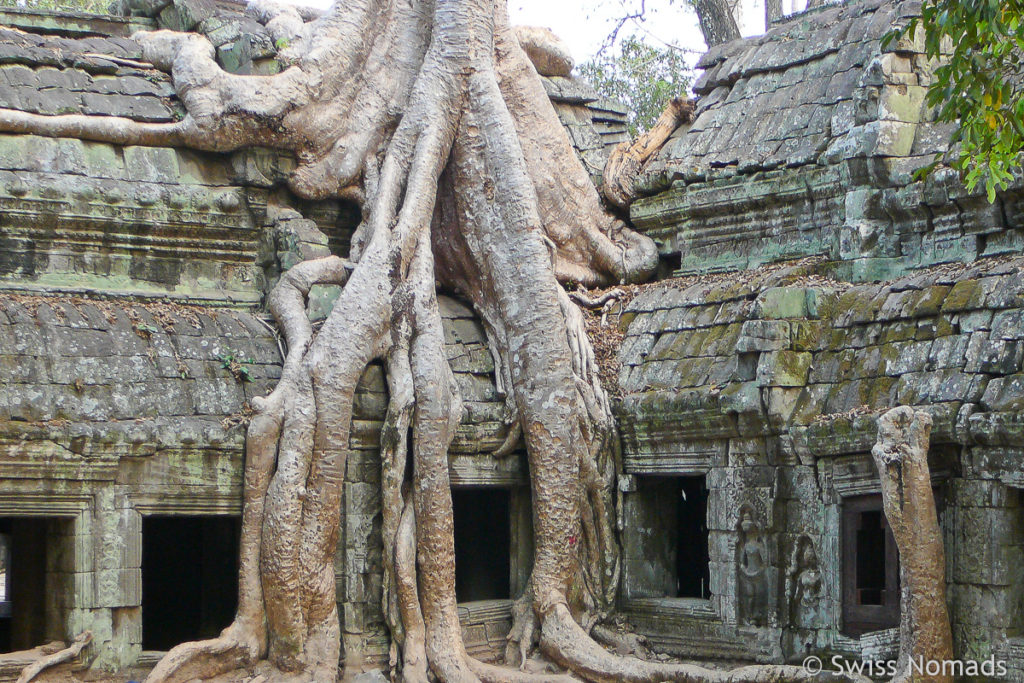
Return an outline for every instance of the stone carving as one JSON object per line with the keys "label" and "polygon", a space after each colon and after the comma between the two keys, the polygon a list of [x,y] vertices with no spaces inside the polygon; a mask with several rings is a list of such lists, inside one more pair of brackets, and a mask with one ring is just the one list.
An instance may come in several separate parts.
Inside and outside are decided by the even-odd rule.
{"label": "stone carving", "polygon": [[766,569],[768,564],[767,549],[763,539],[763,531],[755,516],[753,508],[745,504],[740,510],[738,523],[737,560],[738,616],[740,623],[760,626],[765,625],[767,613],[767,582]]}
{"label": "stone carving", "polygon": [[791,624],[799,628],[811,628],[820,622],[819,613],[823,585],[818,558],[812,539],[806,535],[801,535],[793,550],[787,582]]}

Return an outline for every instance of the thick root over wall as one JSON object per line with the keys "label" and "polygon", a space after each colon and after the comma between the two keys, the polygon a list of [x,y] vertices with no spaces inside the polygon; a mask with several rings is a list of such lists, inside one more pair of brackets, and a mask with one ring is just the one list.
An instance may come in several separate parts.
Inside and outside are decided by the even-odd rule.
{"label": "thick root over wall", "polygon": [[[516,681],[543,678],[514,668],[536,650],[577,677],[595,681],[795,681],[813,678],[797,667],[765,666],[722,672],[611,655],[588,634],[612,608],[619,577],[619,556],[611,519],[618,437],[579,311],[558,282],[603,285],[647,279],[658,265],[656,247],[605,211],[548,100],[539,77],[508,26],[503,0],[345,0],[310,22],[291,7],[263,3],[250,8],[283,45],[288,68],[274,76],[238,76],[220,70],[209,42],[197,35],[160,32],[136,35],[149,62],[170,71],[188,114],[180,123],[155,125],[108,117],[40,116],[0,109],[0,130],[135,144],[184,145],[221,152],[255,144],[293,151],[299,162],[289,185],[301,197],[354,197],[364,211],[348,261],[335,257],[301,263],[285,273],[268,301],[289,345],[282,377],[274,392],[258,402],[248,433],[237,620],[217,639],[177,646],[155,668],[148,681],[188,681],[255,667],[284,679],[333,681],[339,676],[340,634],[333,567],[355,385],[369,362],[385,363],[390,399],[381,437],[385,591],[383,609],[391,629],[394,666],[405,681],[427,681],[429,671],[442,681]],[[513,436],[498,455],[509,452],[520,433],[529,457],[536,555],[528,589],[515,604],[506,668],[473,661],[463,647],[454,591],[454,550],[447,452],[463,410],[446,357],[435,290],[437,282],[469,299],[485,324]],[[305,313],[305,297],[313,284],[345,285],[330,316],[316,335]]]}

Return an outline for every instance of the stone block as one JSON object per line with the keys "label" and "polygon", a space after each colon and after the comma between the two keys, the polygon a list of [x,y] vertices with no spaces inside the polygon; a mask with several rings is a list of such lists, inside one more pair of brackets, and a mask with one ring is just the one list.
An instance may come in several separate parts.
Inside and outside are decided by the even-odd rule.
{"label": "stone block", "polygon": [[884,363],[884,374],[891,376],[899,376],[907,373],[920,372],[926,370],[933,341],[915,341],[911,342],[896,342],[883,347],[882,356]]}
{"label": "stone block", "polygon": [[792,287],[774,287],[765,290],[760,294],[755,302],[753,315],[764,320],[775,320],[789,318],[807,318],[807,297],[804,289]]}
{"label": "stone block", "polygon": [[799,352],[784,350],[780,350],[763,354],[758,362],[756,383],[760,386],[800,387],[806,384],[812,360],[812,354],[805,352]]}
{"label": "stone block", "polygon": [[812,320],[813,321],[795,321],[791,322],[791,330],[792,348],[796,351],[814,351],[820,349],[824,334],[827,328],[826,323]]}
{"label": "stone block", "polygon": [[784,430],[796,408],[802,391],[800,387],[781,387],[773,386],[768,389],[767,400],[767,410],[769,419],[772,426],[780,431]]}
{"label": "stone block", "polygon": [[[997,541],[996,545],[993,551],[993,563],[991,579],[993,585],[1002,587],[1011,588],[1024,585],[1024,546]],[[1021,527],[1021,522],[1018,516],[1010,530],[1010,534],[1002,538],[1018,539],[1024,537],[1024,531]]]}
{"label": "stone block", "polygon": [[747,413],[760,413],[762,407],[760,390],[756,382],[732,383],[721,391],[720,400],[723,411],[742,414]]}
{"label": "stone block", "polygon": [[1020,310],[1009,310],[1005,311],[1000,311],[995,313],[991,324],[991,339],[996,340],[1009,340],[1024,339],[1024,311]]}
{"label": "stone block", "polygon": [[928,403],[939,403],[963,401],[972,402],[981,399],[986,389],[988,378],[982,375],[964,373],[956,369],[927,373],[910,373],[900,376],[897,394],[900,404],[912,405]]}
{"label": "stone block", "polygon": [[135,568],[133,569],[115,569],[96,572],[96,606],[101,607],[120,607],[124,606],[133,607],[141,605],[142,588],[141,569]]}
{"label": "stone block", "polygon": [[112,94],[81,93],[82,113],[90,115],[113,116],[131,118],[133,110],[134,99],[128,96]]}
{"label": "stone block", "polygon": [[878,104],[878,117],[882,120],[895,121],[909,123],[916,123],[921,120],[925,94],[928,88],[918,85],[896,84],[883,87],[880,96]]}
{"label": "stone block", "polygon": [[953,582],[983,584],[989,581],[988,574],[992,565],[992,541],[989,529],[989,510],[985,508],[958,508],[954,521],[954,536],[955,546],[953,574],[949,580]]}
{"label": "stone block", "polygon": [[1024,307],[1024,284],[1019,277],[1002,277],[1000,278],[991,278],[997,281],[993,283],[986,299],[986,306],[993,308],[1019,308]]}
{"label": "stone block", "polygon": [[933,369],[962,368],[966,367],[966,372],[977,372],[978,370],[971,368],[968,353],[969,346],[972,339],[971,335],[963,334],[961,335],[950,335],[936,338],[932,343],[928,356],[928,367]]}
{"label": "stone block", "polygon": [[986,294],[981,282],[977,280],[964,280],[954,284],[952,288],[946,297],[941,308],[942,312],[951,312],[976,310],[984,307]]}
{"label": "stone block", "polygon": [[994,411],[1010,411],[1015,412],[1024,410],[1024,375],[1020,374],[1010,375],[1011,376],[993,378],[988,383],[981,400],[981,404],[984,409]]}
{"label": "stone block", "polygon": [[999,375],[1008,375],[1020,372],[1022,359],[1024,355],[1024,342],[1000,340],[987,340],[981,343],[975,348],[973,344],[967,359],[965,370],[969,372],[978,372]]}
{"label": "stone block", "polygon": [[790,346],[791,325],[788,321],[774,320],[747,320],[743,324],[734,350],[738,353],[784,350]]}
{"label": "stone block", "polygon": [[214,15],[216,7],[212,0],[173,0],[173,4],[163,9],[158,15],[161,27],[171,30],[185,32],[193,30],[198,24]]}
{"label": "stone block", "polygon": [[72,575],[74,590],[73,594],[74,606],[79,609],[91,609],[96,607],[95,576],[93,572],[89,571],[87,572],[77,572]]}
{"label": "stone block", "polygon": [[55,415],[55,393],[52,385],[42,384],[20,384],[18,385],[8,385],[6,395],[7,403],[6,407],[11,419],[27,422],[38,422],[52,419]]}

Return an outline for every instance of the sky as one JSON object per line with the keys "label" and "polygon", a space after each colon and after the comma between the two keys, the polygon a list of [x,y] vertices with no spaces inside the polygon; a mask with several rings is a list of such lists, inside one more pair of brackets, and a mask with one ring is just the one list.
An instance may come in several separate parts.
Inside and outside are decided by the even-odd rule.
{"label": "sky", "polygon": [[[514,24],[543,26],[551,29],[568,44],[576,62],[581,63],[593,56],[614,28],[618,18],[635,12],[645,4],[644,21],[628,21],[619,32],[619,38],[633,34],[654,45],[673,45],[691,54],[691,64],[706,50],[696,16],[684,0],[508,0],[510,20]],[[747,36],[761,34],[764,29],[764,0],[739,0],[739,23],[742,34]],[[804,7],[807,0],[783,0],[783,9],[786,14]],[[332,0],[289,0],[294,3],[323,7],[328,6]]]}
{"label": "sky", "polygon": [[[577,63],[585,61],[595,53],[615,26],[617,18],[638,11],[643,0],[509,0],[510,21],[514,24],[538,25],[548,27],[567,42]],[[623,26],[619,36],[634,34],[655,45],[670,44],[693,53],[694,58],[706,50],[695,12],[683,0],[647,0],[644,22],[632,21]],[[764,32],[764,0],[741,0],[738,23],[744,36],[757,35]],[[804,7],[807,0],[783,0],[783,11],[788,14]]]}
{"label": "sky", "polygon": [[[640,3],[627,0],[593,0],[589,2],[576,0],[509,0],[509,16],[512,24],[543,26],[551,29],[568,44],[577,63],[588,60],[596,52],[615,26],[617,18],[636,10]],[[631,21],[624,25],[619,35],[637,34],[653,44],[662,45],[667,43],[699,53],[705,49],[695,13],[687,6],[671,6],[664,0],[650,3],[643,22]]]}

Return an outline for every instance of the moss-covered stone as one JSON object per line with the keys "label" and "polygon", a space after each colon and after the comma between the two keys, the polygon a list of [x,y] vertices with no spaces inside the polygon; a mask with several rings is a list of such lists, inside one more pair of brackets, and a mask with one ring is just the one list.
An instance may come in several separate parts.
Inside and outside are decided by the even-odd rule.
{"label": "moss-covered stone", "polygon": [[798,387],[806,384],[813,354],[806,352],[799,352],[788,350],[780,350],[762,354],[758,362],[756,383],[760,386]]}
{"label": "moss-covered stone", "polygon": [[801,288],[783,287],[772,287],[759,294],[754,306],[754,315],[767,320],[775,320],[791,318],[806,318],[808,314],[807,307],[807,296],[805,290]]}
{"label": "moss-covered stone", "polygon": [[985,292],[980,282],[976,280],[965,280],[956,283],[947,294],[941,306],[941,312],[951,312],[972,310],[982,308],[984,304]]}
{"label": "moss-covered stone", "polygon": [[790,323],[791,333],[791,346],[794,351],[813,351],[819,349],[826,328],[826,324],[820,321],[794,321]]}
{"label": "moss-covered stone", "polygon": [[933,316],[939,313],[951,290],[950,286],[938,285],[923,289],[913,297],[906,310],[907,316],[918,317]]}

